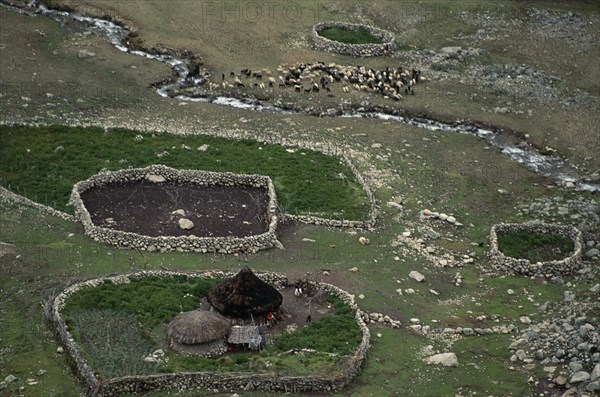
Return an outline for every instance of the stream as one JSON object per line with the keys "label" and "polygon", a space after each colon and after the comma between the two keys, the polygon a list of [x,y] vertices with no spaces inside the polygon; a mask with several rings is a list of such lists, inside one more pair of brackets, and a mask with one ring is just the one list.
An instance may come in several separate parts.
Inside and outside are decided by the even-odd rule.
{"label": "stream", "polygon": [[[158,95],[183,101],[212,103],[218,105],[264,112],[274,112],[291,114],[304,112],[300,110],[286,110],[265,102],[249,99],[240,99],[231,97],[217,96],[192,97],[182,95],[170,96],[169,93],[190,85],[201,85],[204,81],[203,77],[191,77],[188,61],[166,54],[153,54],[124,46],[125,39],[130,35],[130,31],[124,27],[105,19],[86,16],[59,10],[49,9],[35,0],[31,0],[25,9],[0,2],[2,6],[16,12],[30,16],[43,15],[51,18],[64,27],[68,22],[79,24],[94,34],[107,40],[120,51],[158,61],[170,65],[177,77],[176,81],[163,84],[156,88]],[[429,119],[405,117],[381,112],[354,111],[345,113],[340,116],[327,116],[330,117],[365,118],[398,122],[428,130],[472,135],[485,140],[511,159],[523,165],[538,174],[561,182],[577,189],[600,194],[600,182],[586,182],[575,167],[568,164],[566,160],[557,155],[544,155],[532,147],[522,147],[516,144],[514,140],[490,130],[463,123],[449,124]]]}

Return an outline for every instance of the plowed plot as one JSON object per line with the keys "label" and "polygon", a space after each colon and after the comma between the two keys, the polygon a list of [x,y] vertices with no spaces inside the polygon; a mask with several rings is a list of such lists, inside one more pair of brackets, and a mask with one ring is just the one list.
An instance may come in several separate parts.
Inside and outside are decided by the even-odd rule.
{"label": "plowed plot", "polygon": [[[95,225],[154,237],[159,236],[173,236],[194,235],[198,237],[242,237],[261,234],[268,230],[268,219],[267,215],[268,195],[266,190],[253,188],[217,186],[203,186],[163,183],[137,182],[128,184],[110,184],[83,192],[81,197]],[[180,218],[191,220],[195,226],[187,231],[179,227]],[[183,210],[185,215],[174,211]]]}

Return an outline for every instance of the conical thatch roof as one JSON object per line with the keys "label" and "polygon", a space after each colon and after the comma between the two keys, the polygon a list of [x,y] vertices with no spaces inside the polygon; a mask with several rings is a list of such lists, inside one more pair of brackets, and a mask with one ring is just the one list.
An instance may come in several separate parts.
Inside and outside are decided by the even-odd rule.
{"label": "conical thatch roof", "polygon": [[259,316],[267,313],[276,311],[282,303],[283,297],[275,288],[258,278],[250,269],[246,267],[240,271],[237,275],[215,286],[208,293],[207,298],[211,305],[222,314],[237,318],[247,318],[251,316]]}
{"label": "conical thatch roof", "polygon": [[228,320],[216,312],[200,310],[196,310],[178,314],[168,325],[168,337],[181,344],[199,344],[206,343],[224,338],[231,331],[231,325]]}

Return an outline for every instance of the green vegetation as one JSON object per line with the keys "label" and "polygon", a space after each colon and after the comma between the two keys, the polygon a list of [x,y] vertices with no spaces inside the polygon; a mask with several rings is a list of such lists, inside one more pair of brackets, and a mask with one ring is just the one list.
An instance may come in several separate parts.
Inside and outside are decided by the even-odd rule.
{"label": "green vegetation", "polygon": [[367,30],[363,28],[359,28],[355,30],[333,27],[329,28],[326,28],[318,32],[319,35],[333,41],[336,41],[348,44],[383,44],[382,40],[374,36]]}
{"label": "green vegetation", "polygon": [[277,338],[274,345],[276,349],[283,352],[295,349],[313,349],[322,352],[335,353],[341,355],[350,355],[358,346],[362,337],[361,332],[352,313],[352,309],[339,298],[329,295],[325,299],[332,304],[335,311],[335,315],[331,317],[325,317],[311,324],[300,331],[300,332],[284,334]]}
{"label": "green vegetation", "polygon": [[[124,284],[114,284],[109,281],[97,287],[81,289],[67,300],[64,311],[67,324],[93,368],[105,377],[123,376],[137,374],[168,373],[182,371],[277,372],[283,374],[305,375],[315,373],[330,373],[341,369],[344,359],[332,357],[328,353],[335,353],[349,356],[361,341],[361,333],[352,314],[352,309],[339,298],[329,296],[325,299],[333,305],[335,312],[334,316],[321,319],[297,333],[281,335],[275,342],[275,346],[258,354],[251,352],[232,353],[215,359],[177,354],[164,347],[165,326],[178,312],[193,310],[198,307],[198,303],[219,280],[207,280],[177,276],[170,278],[146,277]],[[166,351],[166,359],[161,364],[144,362],[142,358],[162,346]],[[290,349],[314,349],[319,352],[296,355],[282,354]]]}
{"label": "green vegetation", "polygon": [[574,244],[571,239],[555,235],[539,233],[533,233],[525,231],[520,232],[502,233],[498,233],[498,244],[499,250],[507,256],[520,259],[527,259],[532,262],[559,260],[563,259],[571,254],[574,249]]}
{"label": "green vegetation", "polygon": [[[105,130],[93,127],[87,128],[59,126],[52,126],[36,128],[26,127],[0,126],[0,176],[4,185],[14,191],[36,201],[42,202],[64,211],[71,211],[67,203],[73,184],[88,178],[103,169],[116,170],[128,167],[141,167],[157,163],[181,169],[200,169],[212,171],[269,175],[273,180],[280,204],[285,211],[292,214],[313,214],[350,219],[367,219],[369,210],[368,200],[362,188],[346,165],[338,159],[310,150],[298,150],[292,153],[278,145],[262,145],[253,141],[235,141],[206,136],[181,137],[168,134],[143,135],[143,139],[136,140],[137,132],[123,129]],[[208,145],[208,151],[195,150],[202,145]],[[340,173],[345,175],[346,179],[337,178]]]}
{"label": "green vegetation", "polygon": [[83,354],[89,359],[91,367],[100,371],[102,375],[109,378],[114,377],[132,375],[143,375],[155,373],[157,364],[145,362],[142,358],[152,353],[155,344],[145,337],[135,315],[126,313],[116,310],[89,310],[76,312],[71,314],[72,322],[72,328],[75,332],[75,338],[80,341]]}
{"label": "green vegetation", "polygon": [[194,279],[181,276],[170,278],[146,277],[138,280],[134,280],[127,284],[114,284],[109,281],[98,287],[83,289],[69,298],[64,310],[67,319],[75,317],[78,312],[89,310],[111,310],[123,312],[135,315],[142,328],[148,331],[158,325],[170,321],[179,311],[189,311],[197,308],[199,302],[219,280]]}

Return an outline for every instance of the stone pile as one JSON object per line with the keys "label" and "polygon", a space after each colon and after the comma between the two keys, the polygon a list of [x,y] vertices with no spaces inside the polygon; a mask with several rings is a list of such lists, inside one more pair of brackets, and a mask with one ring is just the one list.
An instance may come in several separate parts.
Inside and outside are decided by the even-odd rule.
{"label": "stone pile", "polygon": [[563,387],[569,390],[575,388],[570,395],[581,395],[577,392],[585,394],[589,392],[597,394],[600,390],[600,319],[595,315],[600,308],[600,304],[598,300],[598,288],[593,287],[587,292],[581,292],[577,294],[567,290],[563,302],[551,307],[549,303],[540,306],[540,310],[553,313],[553,316],[522,330],[520,334],[509,347],[514,353],[511,360],[517,362],[531,363],[538,360],[549,375],[549,381],[557,387]]}

